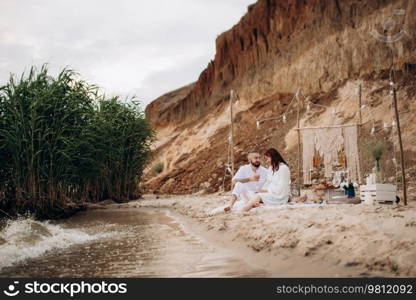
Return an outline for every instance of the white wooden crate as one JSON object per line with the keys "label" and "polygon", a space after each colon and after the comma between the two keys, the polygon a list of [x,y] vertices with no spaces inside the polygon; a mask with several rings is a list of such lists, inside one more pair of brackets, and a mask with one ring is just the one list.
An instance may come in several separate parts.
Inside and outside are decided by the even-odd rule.
{"label": "white wooden crate", "polygon": [[395,185],[389,184],[374,184],[370,185],[360,185],[360,198],[363,203],[368,204],[372,204],[376,202],[394,202],[396,200],[397,188]]}

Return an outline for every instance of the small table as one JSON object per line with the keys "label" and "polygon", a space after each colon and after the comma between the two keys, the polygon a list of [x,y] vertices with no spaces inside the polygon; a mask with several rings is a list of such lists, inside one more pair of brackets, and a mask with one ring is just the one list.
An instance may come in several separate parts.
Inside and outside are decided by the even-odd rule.
{"label": "small table", "polygon": [[331,186],[327,186],[319,185],[313,188],[314,193],[317,197],[321,197],[323,201],[327,201],[331,199],[334,193],[335,187]]}

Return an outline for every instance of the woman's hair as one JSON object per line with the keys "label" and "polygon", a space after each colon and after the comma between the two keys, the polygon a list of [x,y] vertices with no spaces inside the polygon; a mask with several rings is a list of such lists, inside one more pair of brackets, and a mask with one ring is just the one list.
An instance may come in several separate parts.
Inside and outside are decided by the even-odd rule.
{"label": "woman's hair", "polygon": [[265,153],[265,155],[271,158],[272,169],[273,171],[274,172],[279,170],[279,164],[282,163],[288,165],[281,155],[276,149],[272,148],[269,148]]}

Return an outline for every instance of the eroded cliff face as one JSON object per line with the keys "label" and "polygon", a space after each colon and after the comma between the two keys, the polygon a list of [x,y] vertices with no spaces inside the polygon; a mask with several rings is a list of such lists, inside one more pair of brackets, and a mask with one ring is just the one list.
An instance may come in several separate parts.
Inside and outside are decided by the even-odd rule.
{"label": "eroded cliff face", "polygon": [[[395,65],[400,68],[405,62],[415,62],[416,5],[413,0],[382,1],[378,0],[365,1],[355,0],[310,0],[306,1],[294,0],[287,1],[261,0],[249,7],[247,14],[230,30],[221,34],[216,41],[216,54],[214,59],[201,74],[195,85],[188,89],[188,93],[170,107],[171,113],[169,120],[162,114],[159,121],[171,122],[176,124],[196,119],[210,111],[209,110],[227,100],[230,88],[237,89],[242,98],[254,100],[269,96],[277,92],[293,92],[300,88],[305,94],[332,90],[331,88],[349,78],[390,68],[392,54],[396,57]],[[397,23],[393,37],[400,33],[401,28],[406,30],[405,36],[395,43],[387,43],[382,39],[387,38],[386,28],[390,17]],[[151,114],[155,107],[151,106],[146,111]],[[394,9],[403,10],[403,15]],[[165,102],[163,98],[155,102]]]}
{"label": "eroded cliff face", "polygon": [[163,95],[151,102],[146,108],[146,116],[150,121],[155,128],[162,128],[167,126],[170,124],[175,123],[176,118],[174,117],[178,115],[178,109],[182,104],[183,100],[187,97],[194,87],[194,84],[190,84],[188,85]]}
{"label": "eroded cliff face", "polygon": [[[251,144],[266,147],[272,145],[271,138],[264,140],[272,126],[256,133],[254,119],[267,115],[271,116],[283,111],[295,92],[299,89],[304,97],[317,102],[324,101],[329,105],[346,99],[339,89],[349,86],[353,94],[359,84],[367,85],[370,90],[363,92],[370,95],[375,86],[387,88],[388,71],[392,66],[401,77],[405,86],[410,89],[412,76],[416,62],[416,4],[414,0],[369,1],[351,0],[303,0],[278,1],[274,0],[260,0],[248,8],[246,15],[231,29],[223,33],[217,38],[215,59],[211,61],[195,83],[158,98],[147,107],[146,114],[158,132],[157,157],[155,161],[163,161],[166,169],[160,174],[148,175],[150,189],[162,190],[176,181],[173,186],[179,187],[178,180],[192,173],[197,182],[218,189],[219,184],[213,184],[205,173],[217,174],[215,178],[221,178],[227,150],[227,138],[229,91],[234,88],[242,99],[237,111],[237,126],[248,142],[240,138],[241,155],[237,154],[237,161],[243,162],[245,153]],[[294,124],[279,125],[283,131],[275,135],[276,145],[290,153]],[[212,165],[207,166],[208,157],[203,156],[204,151],[217,155]],[[166,192],[187,192],[195,190],[195,186],[188,189],[166,188]],[[210,170],[192,171],[195,163],[201,163]],[[304,116],[302,122],[306,125],[311,120]],[[342,123],[349,119],[339,118],[338,122]],[[192,180],[183,181],[192,186]]]}

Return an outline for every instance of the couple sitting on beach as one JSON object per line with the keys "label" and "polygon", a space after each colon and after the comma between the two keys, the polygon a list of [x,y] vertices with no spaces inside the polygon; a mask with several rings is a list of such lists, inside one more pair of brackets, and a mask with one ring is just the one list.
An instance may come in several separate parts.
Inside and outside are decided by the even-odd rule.
{"label": "couple sitting on beach", "polygon": [[249,164],[241,166],[233,178],[231,183],[235,186],[232,191],[231,204],[222,209],[227,212],[233,210],[247,211],[262,204],[269,206],[284,204],[288,202],[303,202],[307,200],[307,195],[297,198],[291,198],[290,179],[290,171],[288,165],[276,149],[270,148],[265,154],[265,158],[269,168],[267,169],[260,165],[260,153],[249,153],[248,158]]}

